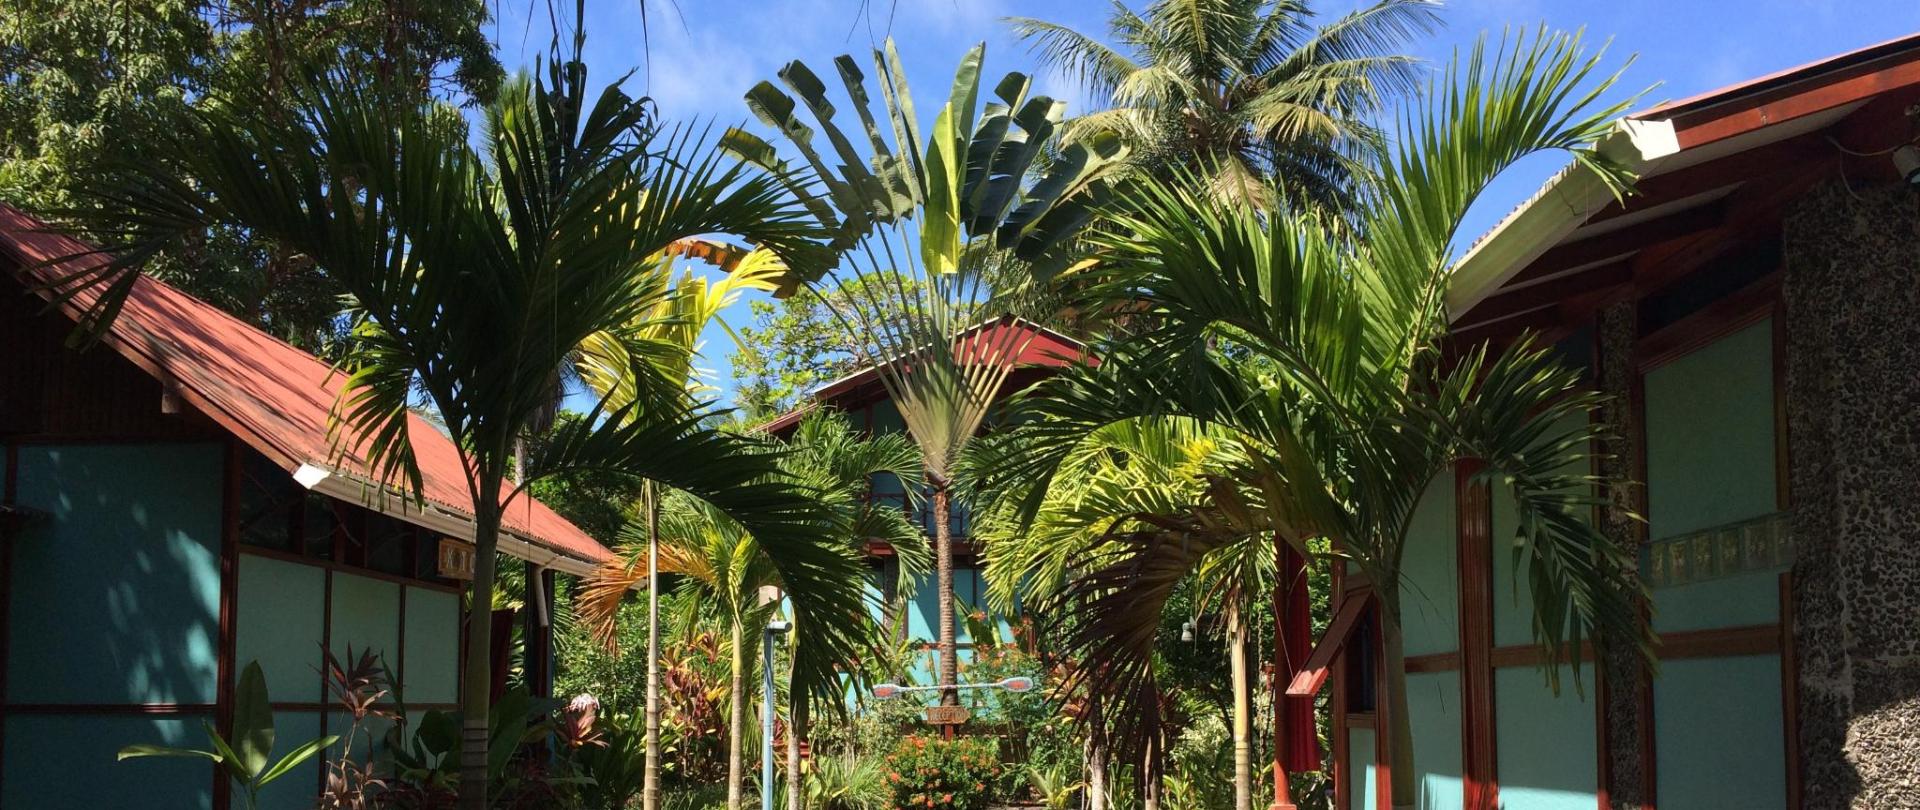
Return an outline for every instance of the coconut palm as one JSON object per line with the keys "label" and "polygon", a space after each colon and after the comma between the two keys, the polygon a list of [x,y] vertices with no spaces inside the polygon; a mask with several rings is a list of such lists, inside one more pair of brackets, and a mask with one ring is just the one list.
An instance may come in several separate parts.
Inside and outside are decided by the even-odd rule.
{"label": "coconut palm", "polygon": [[1230,475],[1219,476],[1203,508],[1161,517],[1151,532],[1114,533],[1051,607],[1073,620],[1064,643],[1086,659],[1103,661],[1104,687],[1125,741],[1152,739],[1160,719],[1150,661],[1152,634],[1168,595],[1215,551],[1246,537],[1279,538],[1310,559],[1315,536],[1371,577],[1381,608],[1396,806],[1415,801],[1405,688],[1398,585],[1412,512],[1428,482],[1457,462],[1472,459],[1512,494],[1520,520],[1510,547],[1528,582],[1535,634],[1556,687],[1561,665],[1579,666],[1582,640],[1649,647],[1629,573],[1633,557],[1583,519],[1597,504],[1587,463],[1600,430],[1586,416],[1598,401],[1549,351],[1522,340],[1501,351],[1462,346],[1456,362],[1443,355],[1450,246],[1466,210],[1495,176],[1518,159],[1546,150],[1562,150],[1622,191],[1631,178],[1594,147],[1623,106],[1598,101],[1614,80],[1595,76],[1599,57],[1584,55],[1578,37],[1543,33],[1472,50],[1424,95],[1392,160],[1382,166],[1379,199],[1361,210],[1363,243],[1332,238],[1323,218],[1286,212],[1263,214],[1222,202],[1203,188],[1148,181],[1116,214],[1112,234],[1099,237],[1105,277],[1096,294],[1151,309],[1157,327],[1137,338],[1103,347],[1101,364],[1069,371],[1035,387],[1013,410],[1022,420],[988,483],[1033,515],[1078,445],[1106,425],[1147,416],[1189,418],[1227,430],[1243,452]]}
{"label": "coconut palm", "polygon": [[[1035,333],[1010,321],[1022,288],[1007,280],[1052,276],[1073,259],[1073,240],[1106,192],[1101,174],[1125,153],[1112,138],[1087,139],[1044,161],[1066,105],[1044,96],[1029,96],[1030,77],[1011,72],[992,88],[995,99],[978,110],[984,43],[964,56],[931,130],[923,136],[893,41],[873,52],[891,145],[870,107],[864,75],[849,55],[836,59],[836,70],[862,124],[869,156],[832,121],[835,110],[818,75],[797,60],[780,70],[779,78],[792,95],[764,81],[747,93],[748,106],[765,124],[781,132],[801,156],[807,181],[794,189],[832,236],[840,261],[822,271],[794,272],[782,289],[816,295],[858,344],[849,348],[857,361],[875,368],[919,452],[932,508],[939,603],[940,684],[954,684],[957,674],[953,594],[952,531],[955,468]],[[733,132],[728,143],[742,158],[773,168],[784,168],[771,145],[744,132]],[[816,130],[826,136],[834,161],[813,143]],[[957,691],[945,690],[943,704],[957,705]],[[802,106],[813,116],[811,125],[797,113]]]}
{"label": "coconut palm", "polygon": [[[588,579],[577,600],[577,613],[603,643],[613,643],[619,606],[630,589],[653,580],[656,574],[680,575],[689,595],[716,608],[729,625],[731,662],[728,768],[728,807],[737,810],[743,803],[743,750],[746,728],[749,628],[761,626],[774,605],[761,603],[764,588],[778,588],[790,599],[797,598],[756,537],[740,522],[706,502],[675,491],[663,499],[657,528],[638,521],[623,530],[617,556]],[[899,434],[867,438],[858,435],[843,415],[815,414],[802,422],[786,445],[778,473],[814,494],[828,507],[835,533],[849,554],[864,550],[869,539],[892,544],[902,564],[906,584],[927,571],[930,555],[923,535],[903,512],[870,503],[863,497],[873,476],[897,476],[907,483],[915,482],[919,469],[913,447]],[[863,600],[866,578],[855,577],[833,583],[841,599]],[[796,649],[817,644],[819,638],[807,628],[794,634]],[[804,690],[795,690],[795,704],[804,700]]]}
{"label": "coconut palm", "polygon": [[[473,142],[458,120],[335,75],[297,87],[299,116],[259,117],[245,99],[223,100],[187,114],[133,166],[93,190],[104,205],[98,230],[126,237],[112,264],[93,280],[119,292],[144,258],[213,224],[257,232],[309,257],[347,289],[355,320],[346,381],[336,412],[339,453],[365,458],[375,483],[420,493],[421,478],[409,438],[409,405],[424,402],[439,413],[460,454],[471,500],[477,558],[471,607],[482,612],[491,602],[501,516],[526,485],[507,483],[516,439],[533,414],[551,400],[553,376],[586,337],[631,323],[662,301],[665,286],[647,263],[676,241],[706,233],[734,233],[797,264],[817,260],[816,229],[789,200],[779,181],[733,164],[684,131],[656,141],[645,104],[610,86],[590,99],[582,64],[556,61],[545,80],[518,79],[502,90]],[[777,476],[777,459],[739,438],[712,431],[673,380],[614,406],[601,396],[590,414],[562,428],[530,462],[528,481],[572,470],[617,471],[695,494],[753,531],[791,589],[793,610],[820,638],[795,664],[809,687],[838,694],[833,664],[869,648],[859,603],[829,585],[861,574],[860,562],[829,534],[821,505]],[[485,807],[489,624],[482,614],[469,622],[462,696],[461,807]],[[114,296],[109,294],[95,316],[111,316]],[[636,382],[664,378],[636,366]]]}
{"label": "coconut palm", "polygon": [[1068,121],[1065,142],[1112,133],[1133,147],[1133,168],[1151,173],[1182,167],[1199,174],[1218,192],[1236,200],[1272,203],[1277,199],[1327,211],[1351,211],[1371,170],[1367,158],[1381,143],[1380,133],[1370,123],[1382,101],[1416,85],[1416,61],[1396,52],[1437,25],[1437,4],[1423,0],[1381,0],[1317,28],[1306,0],[1155,0],[1141,14],[1116,1],[1108,21],[1109,43],[1067,26],[1027,17],[1009,18],[1016,35],[1028,41],[1046,64],[1078,79],[1103,109]]}

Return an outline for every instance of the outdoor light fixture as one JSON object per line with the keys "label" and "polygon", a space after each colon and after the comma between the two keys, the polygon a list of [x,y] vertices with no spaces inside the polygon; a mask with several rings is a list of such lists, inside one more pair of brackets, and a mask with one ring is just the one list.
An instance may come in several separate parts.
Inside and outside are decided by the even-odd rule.
{"label": "outdoor light fixture", "polygon": [[1920,147],[1910,144],[1896,149],[1893,154],[1893,161],[1896,171],[1910,188],[1920,191]]}
{"label": "outdoor light fixture", "polygon": [[768,623],[763,632],[763,710],[761,807],[772,807],[774,775],[775,689],[774,670],[774,646],[776,636],[784,635],[791,630],[791,622],[776,619]]}
{"label": "outdoor light fixture", "polygon": [[1181,641],[1186,642],[1193,642],[1195,639],[1195,635],[1193,622],[1191,620],[1183,622],[1181,629]]}

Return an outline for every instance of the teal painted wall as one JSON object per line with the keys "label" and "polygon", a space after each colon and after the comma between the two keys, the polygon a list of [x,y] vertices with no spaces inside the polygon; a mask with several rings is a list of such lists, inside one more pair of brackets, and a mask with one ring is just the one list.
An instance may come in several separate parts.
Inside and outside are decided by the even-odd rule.
{"label": "teal painted wall", "polygon": [[[321,760],[316,757],[266,786],[261,794],[260,810],[311,810],[319,790],[322,768]],[[275,713],[275,727],[276,737],[273,757],[276,761],[294,748],[321,735],[321,718],[318,712],[279,711]],[[235,797],[234,810],[239,810],[243,806]]]}
{"label": "teal painted wall", "polygon": [[455,594],[410,586],[406,592],[405,665],[405,699],[410,703],[457,703],[460,614],[459,597]]}
{"label": "teal painted wall", "polygon": [[1457,554],[1458,550],[1455,481],[1455,473],[1449,469],[1430,482],[1414,513],[1402,562],[1401,605],[1406,655],[1413,656],[1451,651],[1458,648]]}
{"label": "teal painted wall", "polygon": [[[192,810],[212,807],[213,765],[203,760],[149,758],[116,763],[115,754],[123,746],[138,742],[207,748],[201,716],[158,717],[84,715],[21,715],[5,718],[6,739],[4,773],[0,778],[0,807],[28,809],[79,808],[164,808],[168,810]],[[311,790],[305,807],[312,807]]]}
{"label": "teal painted wall", "polygon": [[1666,808],[1722,807],[1761,810],[1785,807],[1785,762],[1779,658],[1773,654],[1732,658],[1672,660],[1663,662],[1654,686],[1657,790],[1659,806]]}
{"label": "teal painted wall", "polygon": [[1460,683],[1458,672],[1415,673],[1407,677],[1409,718],[1414,741],[1414,767],[1420,776],[1415,806],[1424,810],[1452,810],[1463,806],[1464,798],[1462,777]]}
{"label": "teal painted wall", "polygon": [[[8,688],[10,701],[24,703],[213,703],[216,695],[223,446],[211,444],[28,446],[19,447],[18,503],[48,513],[49,518],[29,524],[15,540],[13,563]],[[17,747],[8,745],[6,754],[11,762]]]}
{"label": "teal painted wall", "polygon": [[[1510,487],[1494,481],[1490,486],[1491,501],[1492,585],[1493,641],[1495,647],[1533,644],[1531,590],[1525,569],[1517,569],[1514,553],[1514,538],[1519,524],[1515,500]],[[1573,468],[1563,467],[1558,471],[1563,474],[1588,475],[1592,472],[1584,464]],[[1555,425],[1555,431],[1570,431],[1582,426],[1578,423],[1564,421]]]}
{"label": "teal painted wall", "polygon": [[1371,729],[1358,728],[1348,730],[1348,746],[1349,760],[1347,794],[1350,798],[1348,810],[1380,810],[1377,791],[1375,732]]}
{"label": "teal painted wall", "polygon": [[1596,807],[1598,782],[1596,708],[1592,700],[1593,670],[1590,666],[1582,672],[1588,695],[1584,697],[1575,690],[1570,675],[1563,674],[1562,693],[1555,696],[1539,670],[1529,667],[1495,669],[1494,683],[1497,774],[1503,806],[1517,810],[1591,810]]}
{"label": "teal painted wall", "polygon": [[322,687],[317,671],[322,666],[325,572],[322,568],[242,553],[239,559],[238,594],[236,616],[236,649],[239,666],[256,661],[261,665],[271,699],[282,702],[314,702],[322,699]]}
{"label": "teal painted wall", "polygon": [[[1657,540],[1772,513],[1777,510],[1772,341],[1772,322],[1764,320],[1653,371],[1645,376],[1649,536]],[[1708,807],[1776,808],[1784,806],[1784,742],[1778,656],[1665,660],[1654,683],[1655,739],[1658,799],[1662,807]],[[1771,623],[1778,620],[1777,571],[1757,571],[1724,578],[1654,589],[1655,628],[1663,632]]]}
{"label": "teal painted wall", "polygon": [[[1645,378],[1648,520],[1649,536],[1656,540],[1773,513],[1777,508],[1771,321],[1762,321],[1648,373]],[[1661,588],[1655,592],[1655,628],[1663,632],[1771,623],[1778,619],[1777,573],[1761,571],[1728,578]]]}

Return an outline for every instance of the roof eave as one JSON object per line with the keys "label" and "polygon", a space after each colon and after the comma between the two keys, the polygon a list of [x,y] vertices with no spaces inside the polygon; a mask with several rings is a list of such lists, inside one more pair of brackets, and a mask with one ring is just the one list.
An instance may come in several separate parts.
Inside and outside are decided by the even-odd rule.
{"label": "roof eave", "polygon": [[[1615,192],[1599,175],[1577,162],[1551,177],[1536,194],[1479,241],[1454,265],[1448,296],[1450,320],[1461,317],[1600,210],[1616,200]],[[1615,122],[1613,130],[1593,147],[1603,157],[1627,169],[1633,176],[1641,176],[1681,149],[1671,121],[1626,118]]]}
{"label": "roof eave", "polygon": [[[475,527],[471,516],[414,499],[389,487],[308,462],[301,465],[293,473],[294,480],[308,490],[346,502],[353,503],[440,534],[471,543],[475,542]],[[499,550],[519,559],[575,576],[587,576],[596,569],[594,562],[556,551],[504,526],[498,539]]]}

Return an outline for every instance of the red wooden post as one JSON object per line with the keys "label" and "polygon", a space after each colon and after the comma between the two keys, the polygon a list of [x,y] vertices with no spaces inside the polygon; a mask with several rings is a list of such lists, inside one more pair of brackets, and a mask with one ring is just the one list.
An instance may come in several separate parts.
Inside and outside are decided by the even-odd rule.
{"label": "red wooden post", "polygon": [[1289,772],[1319,770],[1320,757],[1312,696],[1290,698],[1285,692],[1312,652],[1310,598],[1306,578],[1306,562],[1298,550],[1277,535],[1275,539],[1279,579],[1274,594],[1275,629],[1273,693],[1275,749],[1274,772],[1274,800],[1270,810],[1294,810],[1288,776]]}

